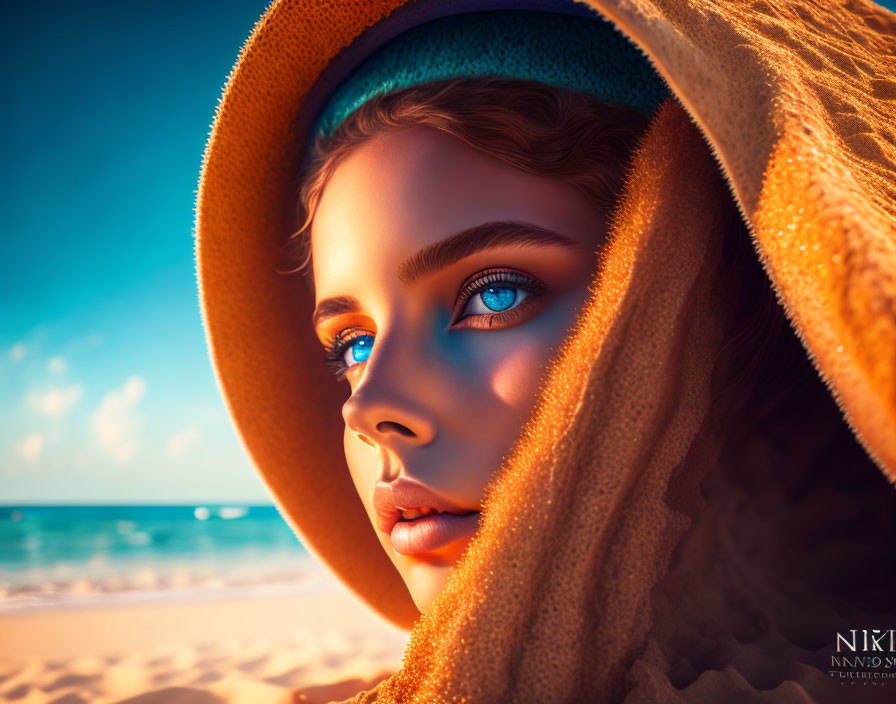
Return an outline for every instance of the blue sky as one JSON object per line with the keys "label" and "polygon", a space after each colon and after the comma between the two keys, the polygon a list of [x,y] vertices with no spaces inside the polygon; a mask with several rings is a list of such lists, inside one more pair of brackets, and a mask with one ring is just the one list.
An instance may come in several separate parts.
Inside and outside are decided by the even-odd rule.
{"label": "blue sky", "polygon": [[268,496],[232,430],[210,368],[198,311],[192,249],[193,204],[201,155],[218,96],[238,50],[267,3],[259,0],[190,2],[59,2],[4,3],[0,12],[0,59],[5,67],[3,108],[0,112],[0,150],[3,154],[0,256],[0,503],[39,502],[268,501]]}
{"label": "blue sky", "polygon": [[269,501],[268,495],[235,436],[215,384],[204,343],[197,302],[192,249],[193,203],[201,155],[217,98],[242,43],[266,5],[265,0],[199,0],[132,3],[34,0],[0,5],[0,60],[5,69],[0,128],[0,194],[0,503],[116,502],[120,503]]}

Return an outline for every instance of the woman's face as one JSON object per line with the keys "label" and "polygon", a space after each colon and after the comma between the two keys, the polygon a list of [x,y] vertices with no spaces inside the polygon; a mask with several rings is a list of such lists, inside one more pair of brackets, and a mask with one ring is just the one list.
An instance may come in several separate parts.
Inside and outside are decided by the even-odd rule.
{"label": "woman's face", "polygon": [[606,228],[605,215],[564,181],[527,173],[473,148],[451,135],[426,127],[413,127],[379,136],[360,145],[339,164],[325,188],[314,217],[311,238],[316,303],[315,328],[336,373],[348,380],[352,393],[343,408],[345,454],[353,481],[383,547],[403,578],[418,609],[425,612],[476,531],[484,489],[518,435],[533,406],[542,372],[569,330],[585,297]]}

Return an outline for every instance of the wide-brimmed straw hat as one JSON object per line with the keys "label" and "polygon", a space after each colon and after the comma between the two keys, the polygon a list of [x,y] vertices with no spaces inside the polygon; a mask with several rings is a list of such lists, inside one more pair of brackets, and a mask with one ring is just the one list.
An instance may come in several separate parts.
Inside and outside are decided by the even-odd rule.
{"label": "wide-brimmed straw hat", "polygon": [[[352,482],[343,453],[343,423],[340,411],[349,391],[325,371],[324,354],[310,323],[314,302],[300,277],[283,273],[295,267],[283,245],[295,230],[298,175],[311,136],[329,131],[365,97],[377,93],[359,82],[345,95],[338,93],[365,63],[392,40],[438,19],[487,10],[548,11],[600,23],[586,5],[559,0],[507,2],[369,0],[361,3],[276,0],[258,22],[237,60],[220,101],[204,159],[197,204],[197,264],[203,320],[217,378],[241,439],[287,521],[305,545],[380,615],[407,629],[419,615],[402,580],[379,543]],[[826,281],[830,295],[819,299],[799,269],[827,261],[850,233],[870,241],[882,230],[879,207],[832,216],[828,207],[847,191],[848,179],[827,168],[812,148],[812,134],[778,127],[799,117],[785,99],[775,102],[758,88],[766,79],[736,43],[720,44],[719,56],[733,64],[722,66],[697,55],[713,46],[710,28],[679,37],[647,0],[616,9],[609,35],[627,47],[625,62],[595,64],[594,70],[650,77],[661,96],[666,80],[711,143],[789,316],[862,442],[881,467],[895,468],[893,364],[874,362],[893,350],[896,322],[862,312],[889,297],[886,279],[869,270],[850,282],[851,317],[834,305],[834,291],[847,286],[840,274]],[[810,189],[809,178],[828,186],[817,195],[818,210],[804,213],[800,231],[788,231],[788,198],[799,199]],[[809,243],[800,256],[779,248],[785,236]],[[725,81],[738,60],[744,62],[738,81]],[[650,60],[628,38],[643,47],[652,41]],[[768,195],[762,191],[763,175],[776,189]],[[757,88],[743,97],[741,87]]]}

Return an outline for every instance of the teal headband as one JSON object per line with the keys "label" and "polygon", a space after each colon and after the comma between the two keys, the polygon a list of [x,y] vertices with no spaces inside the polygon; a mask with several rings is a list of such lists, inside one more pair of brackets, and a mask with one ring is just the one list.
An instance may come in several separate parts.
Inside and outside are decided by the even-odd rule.
{"label": "teal headband", "polygon": [[609,22],[594,15],[588,17],[535,10],[499,10],[470,12],[436,19],[403,32],[380,47],[344,79],[333,92],[314,124],[311,136],[330,136],[348,116],[373,97],[415,85],[444,79],[487,76],[529,80],[581,92],[608,103],[630,107],[649,116],[670,93],[667,87],[638,49]]}

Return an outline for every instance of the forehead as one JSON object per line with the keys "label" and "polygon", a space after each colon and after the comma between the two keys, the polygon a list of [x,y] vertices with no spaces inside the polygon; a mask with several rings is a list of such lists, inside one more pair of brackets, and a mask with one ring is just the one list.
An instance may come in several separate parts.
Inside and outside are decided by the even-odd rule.
{"label": "forehead", "polygon": [[451,135],[428,127],[414,127],[378,136],[361,144],[338,165],[324,190],[313,220],[311,235],[315,287],[318,299],[356,292],[360,275],[367,281],[397,277],[398,264],[422,248],[485,222],[500,220],[528,222],[554,230],[581,230],[583,217],[582,197],[569,184],[527,173],[474,148]]}

